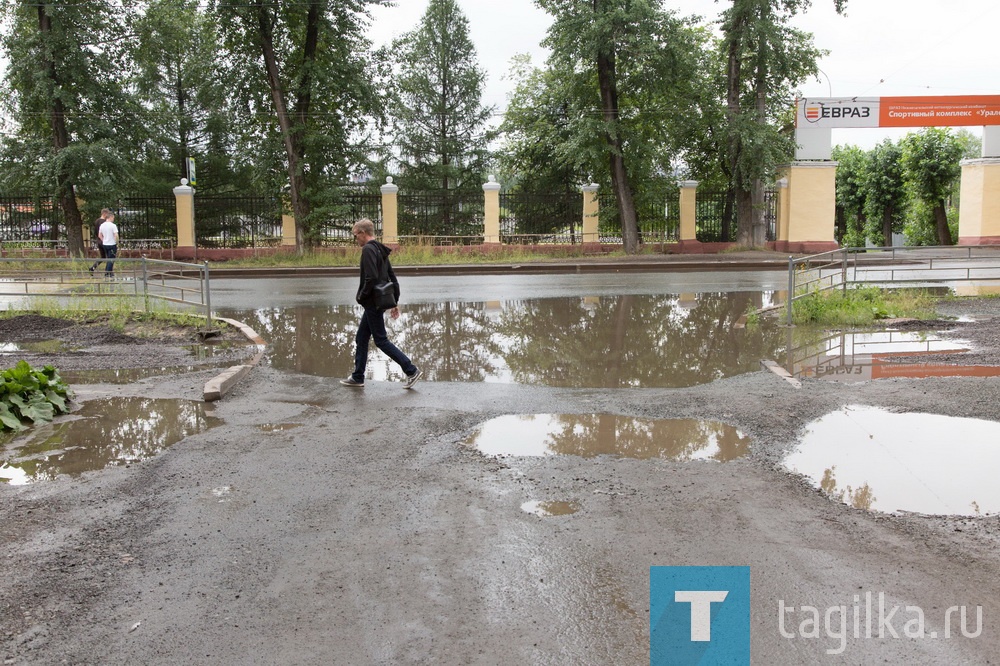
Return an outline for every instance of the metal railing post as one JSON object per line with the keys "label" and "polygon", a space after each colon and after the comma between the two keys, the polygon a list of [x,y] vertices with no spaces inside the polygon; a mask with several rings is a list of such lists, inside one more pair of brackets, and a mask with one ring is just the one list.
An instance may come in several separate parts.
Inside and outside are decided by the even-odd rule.
{"label": "metal railing post", "polygon": [[211,328],[212,317],[210,293],[210,288],[209,265],[207,259],[204,263],[203,299],[205,303],[207,328]]}
{"label": "metal railing post", "polygon": [[794,269],[794,260],[793,256],[789,255],[788,262],[788,294],[786,299],[787,311],[787,325],[792,327],[792,303],[794,295],[795,282]]}
{"label": "metal railing post", "polygon": [[847,287],[847,259],[848,253],[847,249],[841,249],[842,257],[842,290],[846,295]]}
{"label": "metal railing post", "polygon": [[146,312],[149,312],[149,302],[148,281],[147,260],[144,254],[141,261],[142,275],[142,284],[144,303]]}

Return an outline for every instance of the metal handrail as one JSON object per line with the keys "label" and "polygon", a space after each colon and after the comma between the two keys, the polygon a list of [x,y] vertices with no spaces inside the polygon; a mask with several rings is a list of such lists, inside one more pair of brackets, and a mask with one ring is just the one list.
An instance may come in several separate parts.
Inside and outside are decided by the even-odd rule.
{"label": "metal handrail", "polygon": [[[148,312],[150,300],[159,300],[193,307],[203,312],[208,326],[211,326],[212,316],[208,265],[147,258],[114,258],[114,279],[109,279],[106,273],[107,259],[54,257],[0,257],[0,296],[48,296],[60,298],[94,298],[127,296],[142,298]],[[97,270],[89,270],[96,265]]]}
{"label": "metal handrail", "polygon": [[[935,284],[968,281],[1000,282],[1000,246],[917,246],[913,247],[865,248],[842,248],[804,257],[788,256],[788,295],[786,306],[788,326],[792,324],[793,301],[813,292],[840,288],[846,291],[847,287],[854,284]],[[977,260],[984,260],[987,265],[972,265]],[[955,261],[966,265],[954,266]]]}

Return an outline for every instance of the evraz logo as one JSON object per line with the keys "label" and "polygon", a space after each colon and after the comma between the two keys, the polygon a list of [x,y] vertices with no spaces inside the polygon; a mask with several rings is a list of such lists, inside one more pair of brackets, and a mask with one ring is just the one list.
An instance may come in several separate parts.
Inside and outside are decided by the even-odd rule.
{"label": "evraz logo", "polygon": [[683,666],[701,664],[726,664],[741,665],[750,663],[750,567],[685,567],[651,566],[650,571],[650,666]]}
{"label": "evraz logo", "polygon": [[822,107],[818,105],[809,105],[805,107],[804,113],[806,120],[812,121],[819,120],[821,116],[822,112]]}

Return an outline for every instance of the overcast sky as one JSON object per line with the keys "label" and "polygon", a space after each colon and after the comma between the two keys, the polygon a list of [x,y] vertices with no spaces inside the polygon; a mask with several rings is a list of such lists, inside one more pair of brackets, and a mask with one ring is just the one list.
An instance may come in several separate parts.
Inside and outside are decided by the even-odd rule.
{"label": "overcast sky", "polygon": [[[1000,72],[997,42],[1000,37],[1000,0],[848,0],[847,16],[838,16],[833,9],[833,0],[813,0],[812,9],[794,20],[797,28],[813,33],[817,47],[831,52],[819,62],[821,80],[808,82],[801,89],[806,96],[868,96],[1000,94]],[[542,64],[546,54],[539,44],[551,22],[547,14],[535,6],[534,0],[457,0],[470,22],[471,37],[478,51],[479,61],[488,74],[484,103],[503,109],[512,84],[504,80],[512,55],[529,52],[537,66]],[[427,8],[428,0],[397,0],[397,7],[375,9],[371,37],[378,46],[414,28]],[[697,14],[712,22],[730,0],[667,0],[663,5],[683,16]],[[869,149],[886,136],[897,138],[913,130],[860,130],[834,129],[833,143],[853,143]],[[981,128],[968,128],[979,136]]]}

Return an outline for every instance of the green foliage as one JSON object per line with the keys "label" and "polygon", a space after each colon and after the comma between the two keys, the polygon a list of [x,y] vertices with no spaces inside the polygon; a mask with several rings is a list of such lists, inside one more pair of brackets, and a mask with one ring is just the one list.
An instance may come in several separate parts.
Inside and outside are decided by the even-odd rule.
{"label": "green foliage", "polygon": [[879,319],[896,318],[936,319],[935,299],[924,290],[903,290],[889,291],[874,287],[856,287],[846,290],[836,289],[813,292],[793,302],[793,323],[798,324],[814,324],[826,326],[861,326],[870,325]]}
{"label": "green foliage", "polygon": [[69,412],[67,402],[72,396],[70,389],[62,380],[54,367],[46,366],[41,370],[35,370],[26,361],[20,360],[15,367],[0,372],[0,420],[3,430],[21,430],[25,428],[24,421],[30,421],[35,424],[51,422],[55,415]]}
{"label": "green foliage", "polygon": [[384,116],[383,87],[388,68],[370,52],[368,6],[389,4],[384,0],[343,0],[313,3],[256,1],[236,3],[214,0],[208,5],[219,21],[226,58],[213,60],[222,64],[233,102],[240,111],[236,117],[243,141],[247,143],[247,161],[255,166],[255,180],[275,190],[288,186],[288,200],[296,220],[297,236],[308,245],[318,240],[317,230],[327,215],[323,193],[347,180],[348,175],[368,165],[374,127]]}
{"label": "green foliage", "polygon": [[400,75],[395,79],[392,110],[401,165],[399,185],[407,191],[452,190],[479,193],[485,178],[489,156],[488,145],[494,135],[487,125],[494,109],[482,105],[481,98],[486,75],[477,62],[476,50],[470,38],[468,21],[455,0],[431,0],[417,28],[400,38],[394,45],[394,51],[400,54]]}
{"label": "green foliage", "polygon": [[[677,17],[650,0],[605,0],[593,3],[541,0],[537,3],[554,18],[543,44],[551,49],[545,72],[521,72],[521,84],[515,94],[515,112],[504,126],[516,155],[505,167],[527,166],[532,179],[539,173],[544,181],[564,183],[557,191],[564,191],[583,183],[594,182],[620,194],[618,215],[626,252],[635,253],[639,248],[636,210],[642,203],[628,204],[655,179],[673,175],[692,125],[699,116],[696,90],[706,75],[703,60],[708,33]],[[602,211],[602,222],[616,218]]]}
{"label": "green foliage", "polygon": [[218,63],[217,55],[222,47],[214,17],[202,9],[196,0],[154,0],[135,21],[135,38],[130,41],[130,56],[135,63],[135,92],[140,101],[138,116],[143,123],[144,141],[139,145],[142,168],[136,174],[136,191],[169,194],[181,177],[188,176],[185,159],[190,156],[196,159],[198,193],[206,194],[235,190],[238,182],[245,189],[247,179],[239,177],[238,124],[231,121],[236,109]]}
{"label": "green foliage", "polygon": [[961,172],[960,161],[965,156],[969,147],[967,143],[951,132],[950,128],[928,128],[920,132],[907,135],[902,142],[902,159],[906,174],[907,185],[914,199],[928,206],[932,212],[931,222],[935,231],[936,245],[947,245],[954,242],[955,235],[949,230],[946,200],[952,195],[956,195]]}
{"label": "green foliage", "polygon": [[[763,213],[752,203],[762,195],[764,182],[773,178],[778,165],[793,157],[795,144],[788,127],[788,111],[794,98],[794,88],[817,70],[816,61],[824,54],[813,45],[812,35],[791,27],[790,22],[794,15],[809,8],[810,0],[732,0],[732,5],[721,14],[720,60],[725,67],[720,90],[726,121],[721,131],[725,170],[735,194],[739,242],[762,244],[765,238]],[[838,12],[842,9],[843,2],[836,2]]]}

